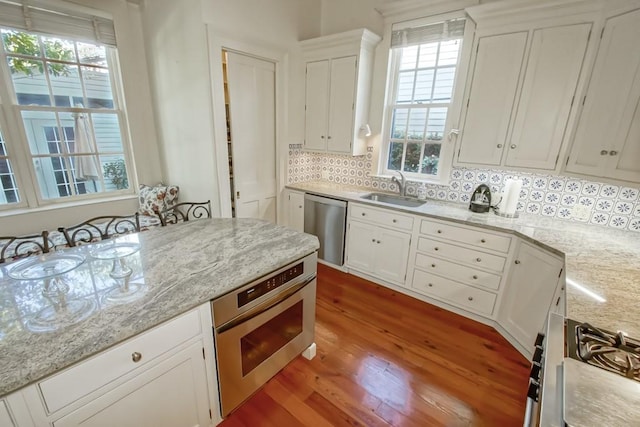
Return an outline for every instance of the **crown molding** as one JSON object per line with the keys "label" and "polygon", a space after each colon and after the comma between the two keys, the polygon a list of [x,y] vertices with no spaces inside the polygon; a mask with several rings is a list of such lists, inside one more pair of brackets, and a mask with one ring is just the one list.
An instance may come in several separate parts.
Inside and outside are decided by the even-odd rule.
{"label": "crown molding", "polygon": [[468,7],[474,6],[479,4],[481,0],[397,0],[376,8],[377,11],[382,15],[386,22],[399,22],[411,19],[442,14],[462,10]]}

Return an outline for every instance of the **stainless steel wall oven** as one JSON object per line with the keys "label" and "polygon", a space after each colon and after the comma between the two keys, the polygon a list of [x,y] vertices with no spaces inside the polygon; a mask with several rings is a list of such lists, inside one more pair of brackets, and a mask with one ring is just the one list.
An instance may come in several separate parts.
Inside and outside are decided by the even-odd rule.
{"label": "stainless steel wall oven", "polygon": [[217,299],[212,302],[214,334],[222,416],[226,416],[291,361],[313,343],[314,337],[317,254],[314,253]]}

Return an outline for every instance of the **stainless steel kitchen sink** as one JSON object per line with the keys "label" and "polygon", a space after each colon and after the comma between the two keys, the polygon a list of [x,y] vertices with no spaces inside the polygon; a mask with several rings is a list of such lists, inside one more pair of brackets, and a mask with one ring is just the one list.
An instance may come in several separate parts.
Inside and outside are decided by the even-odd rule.
{"label": "stainless steel kitchen sink", "polygon": [[362,200],[363,199],[386,203],[391,204],[408,207],[418,207],[424,205],[427,201],[420,200],[413,198],[398,196],[390,194],[382,193],[372,193],[361,196]]}

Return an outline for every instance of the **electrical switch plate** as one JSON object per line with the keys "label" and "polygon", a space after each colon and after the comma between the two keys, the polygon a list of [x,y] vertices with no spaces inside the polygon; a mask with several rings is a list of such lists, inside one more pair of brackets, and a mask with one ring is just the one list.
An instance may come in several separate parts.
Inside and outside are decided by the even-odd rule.
{"label": "electrical switch plate", "polygon": [[576,220],[582,221],[586,221],[589,219],[591,212],[591,208],[587,206],[579,205],[575,205],[572,209],[572,218]]}

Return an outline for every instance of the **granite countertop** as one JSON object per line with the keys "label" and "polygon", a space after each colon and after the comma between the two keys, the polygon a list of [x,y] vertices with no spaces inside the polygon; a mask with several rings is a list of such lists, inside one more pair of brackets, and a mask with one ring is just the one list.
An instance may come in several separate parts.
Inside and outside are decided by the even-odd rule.
{"label": "granite countertop", "polygon": [[[0,268],[0,397],[97,353],[288,264],[317,250],[319,245],[316,237],[256,219],[204,219],[165,227],[156,227],[148,231],[122,236],[116,239],[70,249],[43,256],[44,261],[52,256],[81,255],[87,257],[79,267],[59,277],[69,286],[66,302],[83,301],[93,311],[82,319],[75,319],[63,328],[46,331],[48,324],[33,321],[35,314],[60,302],[60,298],[47,299],[41,294],[45,280],[14,280],[9,275],[10,263]],[[140,251],[126,257],[126,263],[133,271],[130,282],[141,289],[130,300],[117,303],[105,300],[105,294],[117,283],[109,276],[113,261],[95,259],[89,254],[102,246],[106,247],[115,243],[139,243]]]}
{"label": "granite countertop", "polygon": [[[588,322],[597,327],[615,331],[622,330],[632,337],[640,338],[640,311],[636,308],[640,301],[640,234],[542,216],[521,214],[519,218],[508,219],[489,213],[480,214],[469,211],[465,205],[428,199],[426,204],[416,208],[409,208],[361,199],[361,195],[372,192],[360,188],[325,182],[308,182],[288,185],[288,188],[396,210],[514,234],[542,247],[565,256],[567,285],[566,289],[567,305],[567,317],[582,322]],[[573,285],[578,284],[600,297],[600,300]]]}

